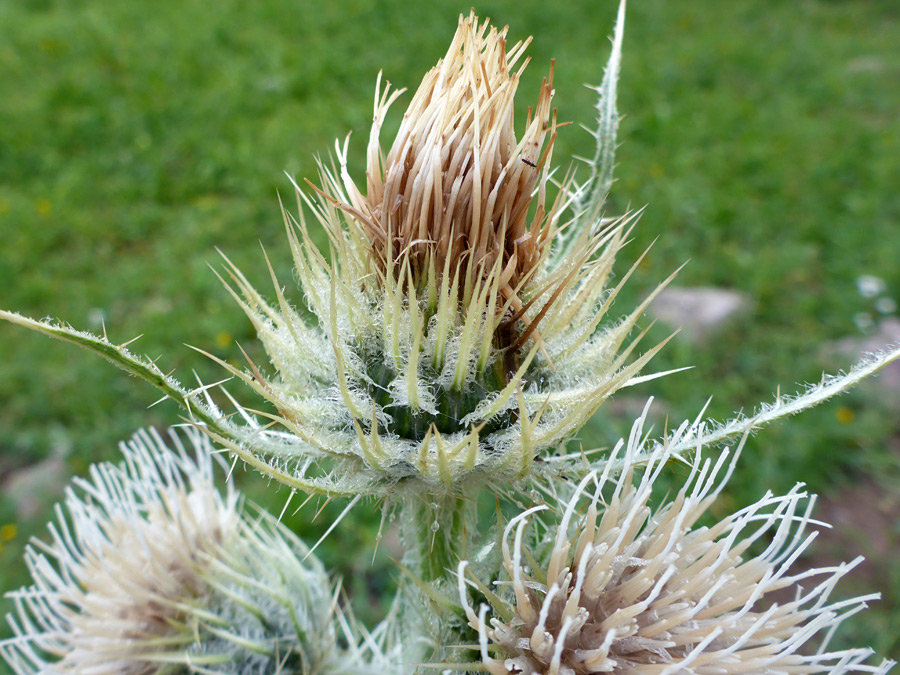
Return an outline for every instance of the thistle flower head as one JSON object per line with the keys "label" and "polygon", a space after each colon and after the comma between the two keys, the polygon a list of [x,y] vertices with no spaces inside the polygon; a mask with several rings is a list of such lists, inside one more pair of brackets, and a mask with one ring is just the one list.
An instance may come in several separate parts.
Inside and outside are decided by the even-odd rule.
{"label": "thistle flower head", "polygon": [[609,287],[612,263],[634,218],[601,218],[605,180],[601,164],[615,142],[614,104],[622,21],[601,92],[598,156],[587,184],[564,181],[551,203],[551,153],[557,129],[550,67],[520,138],[515,135],[513,105],[527,41],[507,48],[506,33],[473,16],[463,17],[446,56],[425,77],[411,101],[390,151],[381,150],[381,128],[389,108],[402,92],[377,84],[364,190],[355,184],[348,166],[348,141],[336,147],[337,164],[323,165],[316,196],[297,192],[329,235],[330,259],[315,246],[304,219],[285,214],[299,280],[315,324],[290,307],[277,284],[278,306],[269,305],[233,267],[234,294],[254,324],[276,372],[231,370],[274,404],[278,414],[269,415],[281,429],[255,429],[245,442],[218,437],[239,455],[283,481],[303,489],[348,494],[385,494],[402,482],[428,492],[449,494],[481,481],[509,482],[531,474],[537,455],[569,439],[612,392],[628,384],[655,351],[630,359],[639,338],[622,348],[646,302],[616,323],[603,323],[620,286]]}
{"label": "thistle flower head", "polygon": [[237,493],[231,488],[222,496],[212,485],[211,447],[197,431],[188,432],[197,454],[193,458],[174,433],[172,450],[154,433],[141,432],[123,446],[124,465],[94,464],[89,481],[80,479],[67,491],[65,507],[57,507],[57,522],[49,526],[50,541],[35,540],[25,557],[35,585],[11,593],[18,613],[7,617],[16,636],[0,644],[0,654],[17,674],[50,673],[130,675],[178,672],[228,673],[317,672],[327,673],[364,672],[366,668],[336,647],[334,599],[324,570],[297,538],[266,514],[249,518],[242,513]]}
{"label": "thistle flower head", "polygon": [[[828,641],[837,625],[878,595],[831,602],[828,597],[838,580],[863,559],[827,568],[791,572],[791,566],[816,536],[805,533],[814,499],[797,486],[784,496],[771,495],[709,526],[697,525],[730,476],[740,448],[729,464],[725,451],[713,462],[696,454],[689,477],[674,499],[653,510],[650,500],[653,484],[670,457],[667,446],[660,446],[639,478],[635,470],[643,433],[639,419],[627,444],[620,443],[611,461],[615,462],[624,445],[623,472],[613,479],[610,471],[589,473],[562,505],[558,526],[546,528],[530,548],[526,543],[525,526],[543,507],[532,508],[510,521],[505,530],[502,549],[506,577],[498,596],[478,582],[495,615],[488,621],[486,604],[478,614],[468,605],[464,561],[459,568],[460,594],[471,626],[479,631],[483,665],[494,675],[620,673],[693,674],[888,672],[891,662],[877,667],[865,665],[869,649],[828,651]],[[782,591],[777,601],[771,594]],[[808,648],[818,641],[818,650]]]}

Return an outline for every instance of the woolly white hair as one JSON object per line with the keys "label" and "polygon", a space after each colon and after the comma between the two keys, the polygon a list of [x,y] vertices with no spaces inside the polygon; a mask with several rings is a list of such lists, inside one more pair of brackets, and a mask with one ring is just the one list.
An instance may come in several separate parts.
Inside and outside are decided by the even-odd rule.
{"label": "woolly white hair", "polygon": [[[599,673],[635,673],[713,675],[748,673],[841,673],[855,671],[886,673],[893,664],[867,665],[870,649],[828,650],[831,636],[843,620],[865,607],[878,593],[836,602],[828,599],[838,580],[862,561],[862,557],[834,567],[792,571],[792,566],[815,538],[817,532],[806,533],[814,500],[799,484],[782,497],[767,492],[759,501],[710,526],[697,525],[731,476],[744,440],[730,458],[725,450],[714,460],[702,456],[697,445],[688,480],[674,498],[654,511],[649,504],[653,486],[680,441],[678,432],[654,450],[640,478],[634,473],[645,442],[643,428],[646,410],[627,439],[617,445],[610,460],[622,456],[623,471],[616,479],[611,473],[612,461],[603,473],[590,472],[561,504],[561,518],[555,528],[544,528],[530,549],[525,544],[525,525],[546,506],[531,507],[507,523],[503,536],[504,592],[497,594],[475,581],[496,616],[487,621],[487,604],[477,614],[469,604],[465,579],[466,561],[459,563],[459,591],[470,626],[479,631],[482,667],[495,675],[514,673],[560,675]],[[793,599],[780,603],[769,594],[787,589]],[[763,551],[752,556],[750,547],[763,545]]]}
{"label": "woolly white hair", "polygon": [[[223,495],[213,486],[213,449],[207,437],[194,428],[181,433],[169,432],[169,445],[153,430],[140,432],[121,446],[125,459],[121,465],[102,463],[91,466],[89,479],[77,478],[67,490],[64,505],[56,505],[57,522],[49,524],[49,543],[35,539],[25,553],[34,584],[9,594],[15,600],[17,612],[7,617],[16,636],[0,644],[0,654],[16,673],[131,675],[168,672],[174,665],[197,673],[271,673],[282,669],[329,673],[365,672],[380,651],[372,637],[357,647],[353,620],[336,608],[334,592],[324,569],[301,541],[268,514],[249,516],[243,512],[241,499],[229,481]],[[350,647],[337,649],[338,630]],[[387,672],[379,665],[369,672]]]}

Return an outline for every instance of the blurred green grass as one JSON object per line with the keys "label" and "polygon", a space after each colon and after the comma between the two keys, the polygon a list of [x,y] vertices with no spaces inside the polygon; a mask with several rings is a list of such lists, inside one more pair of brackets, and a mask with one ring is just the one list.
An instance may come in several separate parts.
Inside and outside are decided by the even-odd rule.
{"label": "blurred green grass", "polygon": [[[300,180],[315,177],[315,158],[352,129],[351,157],[360,174],[377,70],[398,86],[413,87],[447,47],[461,6],[441,0],[415,7],[401,2],[220,2],[104,3],[94,0],[0,3],[0,306],[37,317],[50,316],[124,340],[144,333],[135,346],[190,381],[193,370],[206,382],[220,378],[216,369],[183,342],[240,361],[239,343],[258,355],[251,329],[207,267],[219,265],[218,246],[263,290],[269,282],[259,244],[264,245],[283,284],[293,286],[276,193],[292,198],[284,171]],[[694,416],[712,394],[711,414],[720,418],[810,380],[851,362],[821,357],[821,343],[859,334],[852,317],[866,308],[854,282],[863,273],[881,276],[894,299],[900,297],[900,124],[900,42],[900,7],[890,0],[827,0],[682,3],[642,0],[629,7],[620,98],[622,144],[612,209],[649,204],[624,263],[658,237],[646,264],[618,303],[625,309],[688,258],[677,284],[726,286],[751,295],[753,310],[701,346],[677,339],[656,362],[659,369],[691,364],[696,369],[644,386],[638,394],[659,396],[673,420]],[[172,424],[179,413],[169,402],[149,409],[155,393],[91,356],[8,325],[0,325],[0,472],[6,474],[62,451],[67,471],[82,474],[92,461],[116,457],[115,444],[140,426]],[[729,496],[736,505],[802,480],[826,496],[871,474],[889,491],[899,475],[896,416],[877,393],[863,390],[766,431],[750,442]],[[479,4],[477,12],[509,26],[512,39],[535,35],[521,103],[533,100],[549,59],[556,58],[556,102],[562,119],[591,124],[594,96],[582,83],[599,83],[615,11],[614,3],[580,0],[549,8],[533,0],[497,1]],[[396,570],[382,555],[369,570],[369,554],[347,560],[342,551],[371,551],[378,518],[362,508],[323,548],[323,558],[344,576],[368,617],[378,616],[378,589]],[[891,559],[886,580],[862,579],[858,592],[882,591],[884,600],[849,626],[848,638],[900,657],[900,562]],[[0,551],[0,590],[25,583],[20,557],[24,541],[46,523],[47,512],[20,522],[9,494],[0,497],[0,523],[18,527]],[[574,125],[563,129],[554,154],[558,162],[590,151],[590,138]],[[581,437],[589,445],[611,442],[627,423],[606,412]],[[248,475],[243,481],[253,498],[279,511],[288,494]],[[290,520],[314,538],[342,505],[333,503],[310,531],[311,505]]]}

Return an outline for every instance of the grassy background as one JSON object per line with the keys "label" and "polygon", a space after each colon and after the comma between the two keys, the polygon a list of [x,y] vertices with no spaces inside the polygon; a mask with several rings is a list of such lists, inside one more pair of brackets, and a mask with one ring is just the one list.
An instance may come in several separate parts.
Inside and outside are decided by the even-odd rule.
{"label": "grassy background", "polygon": [[[259,3],[165,0],[157,3],[29,0],[0,7],[0,307],[100,331],[101,319],[113,340],[144,336],[135,346],[190,381],[192,369],[209,382],[219,373],[183,342],[238,360],[237,342],[256,350],[251,329],[209,270],[217,245],[263,289],[268,283],[259,243],[264,244],[282,281],[292,278],[275,193],[290,194],[284,171],[300,179],[314,176],[314,156],[353,129],[352,155],[359,176],[375,78],[380,67],[396,85],[413,87],[447,47],[462,5],[443,1],[418,4],[340,0],[324,5],[283,0]],[[614,209],[649,204],[629,256],[661,237],[620,303],[622,311],[688,258],[678,284],[724,286],[752,297],[752,311],[701,346],[677,340],[658,361],[659,369],[691,364],[697,368],[644,388],[662,399],[673,419],[695,415],[710,394],[718,418],[769,397],[779,383],[786,392],[850,361],[822,357],[820,344],[859,333],[852,316],[869,308],[854,284],[863,272],[884,278],[889,296],[900,297],[900,125],[900,45],[900,9],[893,0],[758,0],[744,3],[637,1],[629,8],[620,99],[623,120]],[[115,443],[142,425],[166,426],[177,418],[171,403],[147,409],[155,393],[96,359],[12,326],[0,325],[0,470],[3,476],[58,453],[67,473],[83,473],[92,461],[115,457]],[[870,481],[890,500],[896,498],[898,470],[897,407],[865,389],[767,431],[751,442],[728,498],[734,506],[804,479],[819,493],[837,494]],[[556,90],[561,119],[590,123],[594,95],[580,85],[599,82],[615,11],[613,2],[571,1],[553,10],[537,0],[497,0],[479,4],[476,11],[510,25],[513,39],[535,34],[521,102],[533,99],[549,58],[557,58]],[[341,557],[341,551],[372,550],[374,516],[361,512],[323,548],[323,558],[342,573],[366,615],[376,616],[381,587],[395,571],[388,561]],[[888,553],[874,576],[844,586],[844,593],[882,591],[884,600],[845,630],[847,638],[900,657],[900,561]],[[19,561],[26,537],[44,527],[47,512],[23,521],[6,491],[0,499],[0,589],[14,588],[27,580]],[[585,443],[601,444],[615,437],[627,422],[607,411],[584,434]],[[590,151],[589,138],[574,125],[562,130],[556,160]],[[245,478],[253,497],[278,509],[287,494]],[[843,557],[878,553],[865,538]],[[311,509],[291,520],[308,532]],[[42,497],[49,504],[59,496],[56,484]],[[307,535],[320,531],[335,505]]]}

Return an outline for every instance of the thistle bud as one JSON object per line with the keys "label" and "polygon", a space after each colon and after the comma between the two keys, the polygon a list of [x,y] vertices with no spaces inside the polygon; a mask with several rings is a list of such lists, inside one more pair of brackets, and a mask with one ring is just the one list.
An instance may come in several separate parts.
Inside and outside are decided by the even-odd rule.
{"label": "thistle bud", "polygon": [[[289,434],[264,433],[228,446],[280,479],[302,489],[341,494],[385,494],[401,483],[434,494],[455,494],[463,484],[510,483],[529,475],[539,454],[568,440],[613,392],[629,383],[658,347],[637,358],[630,358],[640,337],[623,347],[646,302],[615,324],[603,323],[621,284],[609,287],[612,264],[634,217],[601,218],[602,199],[584,200],[589,187],[568,181],[551,188],[551,157],[558,126],[552,104],[552,66],[526,119],[522,138],[516,137],[513,105],[528,41],[507,46],[507,29],[497,30],[473,15],[462,18],[446,56],[427,74],[410,102],[392,146],[385,154],[380,139],[385,115],[401,93],[378,81],[363,190],[354,182],[348,164],[348,141],[336,147],[336,165],[323,165],[315,196],[298,192],[329,236],[330,259],[318,251],[303,220],[286,215],[298,278],[315,322],[311,323],[289,306],[276,282],[278,304],[269,306],[236,269],[231,269],[238,299],[255,326],[276,373],[232,371],[273,403],[278,413],[269,416]],[[614,102],[622,19],[602,95]],[[615,134],[597,132],[598,144],[608,153]]]}
{"label": "thistle bud", "polygon": [[212,447],[198,431],[186,432],[197,454],[191,456],[173,432],[171,449],[153,432],[140,432],[123,448],[124,465],[100,464],[91,467],[90,480],[76,479],[49,530],[49,541],[35,540],[25,554],[34,585],[8,594],[16,602],[16,614],[7,616],[15,637],[0,643],[0,655],[17,674],[52,673],[127,675],[185,672],[252,674],[281,672],[372,673],[355,652],[338,648],[335,599],[323,567],[297,538],[267,514],[243,514],[239,495],[230,487],[223,496],[213,487]]}

